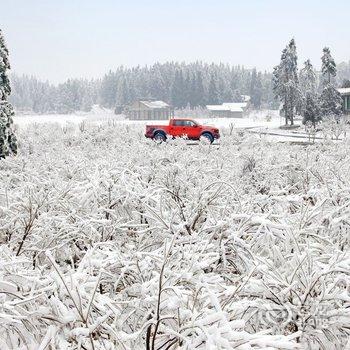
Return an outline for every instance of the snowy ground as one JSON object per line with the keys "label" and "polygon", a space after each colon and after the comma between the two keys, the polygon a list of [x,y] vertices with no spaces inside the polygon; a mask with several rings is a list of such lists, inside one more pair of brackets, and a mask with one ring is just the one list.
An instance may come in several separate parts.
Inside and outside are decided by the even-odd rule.
{"label": "snowy ground", "polygon": [[34,124],[42,124],[44,123],[65,125],[71,123],[76,124],[80,123],[87,118],[87,116],[75,115],[59,115],[52,114],[48,115],[15,115],[14,120],[15,125],[22,126],[26,126]]}
{"label": "snowy ground", "polygon": [[71,124],[79,124],[84,121],[96,121],[103,122],[109,119],[118,120],[122,120],[125,118],[122,116],[116,116],[112,110],[104,109],[95,107],[91,112],[86,113],[82,112],[74,114],[50,114],[46,115],[30,114],[16,114],[14,121],[16,125],[23,126],[27,126],[33,124],[41,124],[45,123],[54,124],[58,124],[64,126]]}
{"label": "snowy ground", "polygon": [[[89,113],[81,113],[69,115],[16,115],[15,119],[15,123],[19,125],[28,125],[34,123],[58,123],[61,125],[70,124],[68,123],[78,124],[84,121],[104,122],[109,120],[118,123],[133,125],[160,124],[165,124],[168,122],[163,120],[141,121],[134,121],[126,119],[123,115],[114,115],[112,111],[99,109]],[[277,111],[264,111],[260,112],[252,112],[249,116],[242,118],[226,118],[196,119],[198,122],[206,124],[214,124],[220,128],[224,127],[228,127],[232,124],[236,128],[263,127],[267,127],[271,128],[278,127],[284,123],[284,120],[278,116]],[[271,120],[266,117],[270,116]]]}
{"label": "snowy ground", "polygon": [[[223,127],[220,147],[203,144],[191,148],[183,139],[159,145],[143,137],[144,126],[101,115],[82,125],[82,116],[68,117],[64,123],[42,123],[44,116],[28,122],[16,116],[19,156],[0,161],[0,349],[117,350],[142,349],[167,350],[342,349],[349,347],[350,301],[350,159],[348,138],[336,143],[325,140],[313,145],[298,145],[272,142],[258,135]],[[241,120],[242,126],[266,127],[264,123],[278,124],[277,120],[266,122]]]}
{"label": "snowy ground", "polygon": [[[143,121],[134,121],[126,119],[123,115],[114,115],[112,111],[98,109],[90,113],[83,113],[72,115],[17,115],[15,118],[15,124],[20,127],[27,127],[28,125],[45,123],[54,124],[58,124],[62,126],[77,125],[84,123],[90,123],[98,125],[102,123],[107,123],[115,125],[126,125],[133,126],[139,129],[143,129],[146,124],[167,124],[167,121],[161,120]],[[271,133],[270,141],[274,139],[281,141],[284,135],[284,140],[288,140],[287,136],[289,135],[288,131],[284,131],[278,130],[280,126],[284,124],[284,119],[279,117],[277,111],[263,111],[261,112],[252,112],[250,115],[243,118],[226,118],[196,119],[199,123],[209,125],[215,125],[223,132],[230,129],[238,130],[239,129],[251,129],[251,131],[256,133],[260,136]],[[275,134],[279,134],[280,137],[274,138]],[[306,137],[305,133],[302,135]]]}
{"label": "snowy ground", "polygon": [[[301,127],[296,130],[281,130],[280,127],[284,125],[284,119],[278,116],[278,111],[261,111],[259,112],[252,112],[247,116],[243,118],[214,118],[208,119],[195,118],[199,123],[216,126],[221,130],[221,134],[230,133],[230,132],[245,129],[249,132],[266,141],[277,142],[290,142],[309,143],[309,137],[302,126],[299,118],[294,122]],[[88,123],[97,125],[108,123],[116,127],[119,125],[128,125],[135,128],[140,131],[143,131],[146,124],[167,124],[167,121],[161,120],[143,121],[134,121],[126,119],[124,115],[114,115],[112,111],[100,109],[97,109],[90,113],[81,113],[74,115],[19,115],[15,117],[15,124],[19,127],[26,127],[33,124],[41,124],[45,123],[54,124],[58,124],[65,127]],[[315,143],[324,137],[321,135],[317,135]]]}

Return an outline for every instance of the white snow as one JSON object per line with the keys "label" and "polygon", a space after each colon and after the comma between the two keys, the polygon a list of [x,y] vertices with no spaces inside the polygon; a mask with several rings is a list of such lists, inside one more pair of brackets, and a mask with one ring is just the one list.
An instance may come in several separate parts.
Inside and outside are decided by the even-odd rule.
{"label": "white snow", "polygon": [[311,145],[294,145],[288,142],[278,143],[279,136],[263,135],[262,130],[279,133],[284,137],[302,136],[302,129],[283,131],[279,127],[284,121],[275,113],[264,111],[239,120],[207,119],[198,121],[220,126],[221,134],[220,145],[194,144],[181,140],[159,144],[144,138],[144,124],[159,121],[128,121],[105,111],[73,116],[16,116],[15,120],[19,142],[19,155],[0,161],[0,345],[3,350],[45,348],[68,349],[78,347],[89,349],[145,349],[146,342],[154,342],[154,349],[164,348],[174,339],[179,350],[208,349],[294,349],[345,348],[348,339],[350,255],[349,245],[350,163],[348,131],[337,143],[323,138]]}
{"label": "white snow", "polygon": [[247,108],[248,104],[247,102],[244,102],[240,103],[224,103],[220,105],[207,105],[206,108],[211,111],[225,111],[238,112],[242,112]]}
{"label": "white snow", "polygon": [[[137,125],[156,124],[167,124],[168,120],[142,120],[138,121],[125,119],[125,116],[119,115],[115,115],[112,111],[104,110],[96,110],[89,113],[81,113],[69,115],[16,115],[14,118],[14,122],[19,126],[23,125],[27,126],[34,123],[57,123],[61,125],[74,124],[78,124],[83,121],[90,122],[88,121],[99,122],[112,121],[119,124],[133,124]],[[236,128],[265,127],[277,127],[284,124],[284,119],[278,116],[278,111],[263,111],[252,113],[244,118],[196,118],[197,121],[202,123],[216,125],[219,127],[228,127],[232,125]]]}
{"label": "white snow", "polygon": [[170,106],[166,103],[162,101],[146,101],[142,100],[142,101],[139,102],[142,103],[146,105],[147,107],[152,108],[165,108]]}
{"label": "white snow", "polygon": [[337,90],[341,93],[339,94],[346,95],[350,95],[350,88],[340,88]]}
{"label": "white snow", "polygon": [[66,115],[50,114],[48,115],[16,115],[14,118],[14,123],[21,126],[26,126],[31,125],[37,123],[41,124],[46,123],[56,123],[61,125],[65,125],[71,123],[76,124],[80,123],[87,118],[85,115]]}

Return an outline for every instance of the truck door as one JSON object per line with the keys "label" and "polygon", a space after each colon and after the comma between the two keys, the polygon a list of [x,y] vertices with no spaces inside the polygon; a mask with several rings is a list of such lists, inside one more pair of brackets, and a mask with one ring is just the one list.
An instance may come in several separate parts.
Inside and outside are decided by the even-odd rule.
{"label": "truck door", "polygon": [[200,133],[198,126],[194,121],[190,120],[185,120],[185,125],[184,132],[186,136],[190,139],[198,139],[199,137],[199,131]]}
{"label": "truck door", "polygon": [[171,128],[170,132],[173,137],[181,137],[185,135],[186,135],[185,122],[184,120],[174,120],[172,125]]}

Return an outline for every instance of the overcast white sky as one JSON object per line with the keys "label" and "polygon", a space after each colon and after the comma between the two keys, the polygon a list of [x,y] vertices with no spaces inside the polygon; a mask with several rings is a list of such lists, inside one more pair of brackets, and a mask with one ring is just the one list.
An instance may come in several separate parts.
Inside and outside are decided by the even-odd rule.
{"label": "overcast white sky", "polygon": [[318,68],[322,49],[325,45],[330,47],[337,62],[350,61],[350,0],[325,1],[321,0],[241,0],[207,0],[177,1],[157,0],[142,1],[129,0],[0,0],[0,25],[5,35],[10,52],[13,71],[37,76],[42,79],[48,79],[53,82],[60,82],[70,77],[98,77],[122,64],[128,66],[149,64],[171,60],[188,62],[198,60],[210,62],[222,62],[269,70],[278,63],[281,51],[291,37],[296,38],[300,63],[309,57]]}

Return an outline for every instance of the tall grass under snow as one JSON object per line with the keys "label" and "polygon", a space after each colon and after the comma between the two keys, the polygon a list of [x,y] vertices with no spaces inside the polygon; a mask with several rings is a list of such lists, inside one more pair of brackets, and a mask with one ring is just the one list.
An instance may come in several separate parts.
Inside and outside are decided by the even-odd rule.
{"label": "tall grass under snow", "polygon": [[144,138],[142,126],[85,123],[80,126],[38,125],[19,128],[20,151],[18,157],[0,161],[0,349],[153,349],[344,349],[349,338],[350,276],[350,164],[349,143],[346,139],[340,143],[323,142],[310,146],[268,143],[243,133],[224,131],[220,146],[200,144],[195,146],[180,140],[158,145]]}

